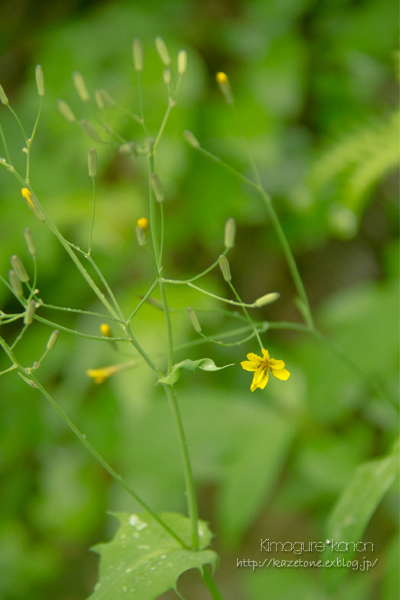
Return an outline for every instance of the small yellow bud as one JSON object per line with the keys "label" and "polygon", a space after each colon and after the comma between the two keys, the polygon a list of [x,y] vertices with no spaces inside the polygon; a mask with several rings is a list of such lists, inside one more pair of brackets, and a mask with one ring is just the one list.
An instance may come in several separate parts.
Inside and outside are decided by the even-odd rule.
{"label": "small yellow bud", "polygon": [[137,144],[134,142],[127,142],[129,143],[121,144],[118,148],[118,152],[123,155],[132,155],[136,156],[137,154]]}
{"label": "small yellow bud", "polygon": [[83,76],[78,71],[74,71],[72,75],[74,85],[79,96],[83,102],[87,102],[91,99],[90,98]]}
{"label": "small yellow bud", "polygon": [[41,66],[42,65],[37,65],[35,71],[35,75],[38,94],[42,98],[45,94],[44,79],[43,70]]}
{"label": "small yellow bud", "polygon": [[218,72],[216,75],[216,79],[219,84],[223,83],[227,83],[229,82],[228,77],[224,72]]}
{"label": "small yellow bud", "polygon": [[58,108],[61,114],[68,122],[72,123],[76,121],[76,118],[74,114],[68,104],[63,100],[59,99],[57,103]]}
{"label": "small yellow bud", "polygon": [[143,46],[141,40],[140,40],[136,38],[133,42],[133,55],[134,67],[137,72],[139,72],[143,71],[144,64],[143,51]]}
{"label": "small yellow bud", "polygon": [[147,234],[149,226],[149,222],[146,218],[142,217],[137,221],[136,230],[136,234],[139,246],[144,246],[147,242]]}
{"label": "small yellow bud", "polygon": [[223,255],[221,255],[219,259],[219,265],[225,281],[230,282],[232,278],[231,275],[229,263],[228,259]]}
{"label": "small yellow bud", "polygon": [[146,234],[148,231],[149,226],[149,222],[147,218],[143,217],[141,218],[139,218],[137,222],[137,226],[145,231]]}
{"label": "small yellow bud", "polygon": [[171,65],[171,61],[167,47],[164,41],[160,36],[155,39],[155,43],[157,51],[162,61],[167,67]]}
{"label": "small yellow bud", "polygon": [[88,171],[89,177],[93,178],[96,176],[97,172],[97,156],[96,151],[94,148],[90,148],[88,152]]}
{"label": "small yellow bud", "polygon": [[221,91],[225,97],[226,101],[231,104],[233,103],[233,98],[231,89],[228,77],[225,73],[221,72],[219,72],[216,76],[216,80],[219,86]]}
{"label": "small yellow bud", "polygon": [[101,334],[105,337],[112,337],[112,332],[110,326],[107,324],[101,324],[100,328]]}

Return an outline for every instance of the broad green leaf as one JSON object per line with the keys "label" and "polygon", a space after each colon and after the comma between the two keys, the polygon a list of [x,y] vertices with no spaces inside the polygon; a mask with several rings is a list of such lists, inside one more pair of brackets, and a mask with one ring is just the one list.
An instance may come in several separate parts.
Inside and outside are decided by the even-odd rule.
{"label": "broad green leaf", "polygon": [[[186,550],[173,538],[147,513],[134,514],[120,513],[112,513],[121,522],[113,540],[109,543],[96,545],[93,549],[101,555],[100,570],[100,578],[89,600],[125,600],[130,596],[138,600],[154,600],[164,593],[172,589],[176,590],[177,580],[182,573],[193,568],[201,569],[206,564],[210,564],[214,570],[219,557],[213,550],[205,550],[210,543],[212,535],[205,522],[199,521],[200,551]],[[188,518],[177,513],[160,513],[160,517],[189,547],[191,536],[191,524]]]}
{"label": "broad green leaf", "polygon": [[[384,458],[368,462],[359,466],[351,482],[342,494],[334,508],[328,523],[327,532],[327,538],[335,543],[340,542],[349,542],[348,551],[341,552],[335,550],[333,546],[325,551],[323,558],[331,560],[339,558],[349,562],[354,554],[353,544],[360,542],[370,519],[385,494],[395,480],[399,468],[398,453],[399,445],[396,443],[391,454]],[[349,570],[345,568],[324,569],[323,575],[327,586],[329,590],[334,590],[346,575]],[[364,552],[358,555],[359,562],[366,554],[366,559],[373,562],[376,557],[367,546],[368,555]]]}
{"label": "broad green leaf", "polygon": [[174,365],[172,369],[170,374],[165,377],[160,378],[157,383],[172,385],[179,379],[181,369],[183,368],[190,371],[195,372],[199,369],[206,371],[214,371],[221,370],[230,366],[233,366],[233,364],[226,365],[222,367],[217,367],[212,359],[206,358],[194,361],[187,359],[181,362]]}

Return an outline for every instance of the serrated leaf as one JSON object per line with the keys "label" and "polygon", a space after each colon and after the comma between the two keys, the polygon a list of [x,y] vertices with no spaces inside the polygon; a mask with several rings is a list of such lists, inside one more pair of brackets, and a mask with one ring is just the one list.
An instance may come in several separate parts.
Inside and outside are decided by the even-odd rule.
{"label": "serrated leaf", "polygon": [[[92,549],[101,555],[100,570],[100,578],[89,600],[125,600],[131,596],[138,600],[154,600],[167,591],[176,588],[178,578],[184,572],[193,568],[201,569],[206,564],[211,564],[214,570],[219,557],[213,550],[206,550],[211,541],[212,535],[205,522],[199,521],[199,531],[200,551],[185,549],[172,537],[147,513],[136,514],[112,513],[119,520],[120,525],[112,541],[106,544],[95,545]],[[177,513],[160,513],[159,517],[189,546],[191,542],[191,524],[190,519]]]}
{"label": "serrated leaf", "polygon": [[199,369],[206,371],[214,371],[221,370],[234,365],[232,364],[226,365],[222,367],[217,367],[212,359],[205,358],[194,361],[187,359],[181,362],[174,365],[171,371],[171,373],[166,376],[159,379],[157,383],[172,385],[179,379],[181,368],[185,369],[190,371],[195,372]]}
{"label": "serrated leaf", "polygon": [[[352,480],[345,490],[334,508],[328,523],[328,539],[332,539],[336,542],[349,542],[349,551],[339,552],[334,556],[331,549],[325,550],[324,559],[330,559],[338,557],[348,562],[354,554],[353,544],[360,542],[371,517],[385,494],[393,483],[399,470],[398,452],[400,444],[396,443],[391,454],[381,459],[364,463],[358,467]],[[323,575],[328,589],[333,591],[347,574],[348,568],[332,569],[324,569]]]}

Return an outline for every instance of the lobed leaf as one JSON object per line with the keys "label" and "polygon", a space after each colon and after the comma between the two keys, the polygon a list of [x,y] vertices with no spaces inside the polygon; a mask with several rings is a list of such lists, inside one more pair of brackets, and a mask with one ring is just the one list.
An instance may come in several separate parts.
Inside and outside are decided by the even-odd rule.
{"label": "lobed leaf", "polygon": [[[177,580],[182,573],[193,568],[201,570],[204,565],[209,564],[215,569],[219,557],[213,550],[206,550],[212,539],[212,534],[205,522],[199,521],[200,551],[185,549],[173,538],[147,513],[136,514],[112,513],[121,523],[111,543],[95,545],[92,549],[101,555],[100,570],[100,578],[89,600],[125,600],[131,596],[138,600],[154,600],[167,591],[172,589],[176,590]],[[160,517],[189,547],[191,538],[191,524],[189,518],[177,513],[160,513]]]}

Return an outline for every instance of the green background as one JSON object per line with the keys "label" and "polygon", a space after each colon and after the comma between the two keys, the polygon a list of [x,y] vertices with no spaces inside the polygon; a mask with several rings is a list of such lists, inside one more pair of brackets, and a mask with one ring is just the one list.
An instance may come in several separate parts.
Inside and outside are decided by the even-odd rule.
{"label": "green background", "polygon": [[[319,328],[342,348],[366,375],[362,376],[318,340],[294,332],[270,331],[262,339],[273,357],[284,360],[292,375],[287,384],[272,378],[264,391],[249,392],[251,376],[238,366],[247,352],[256,351],[254,340],[239,348],[198,347],[177,354],[175,361],[211,357],[217,365],[236,364],[218,373],[184,373],[176,387],[189,441],[202,518],[210,523],[221,564],[216,579],[223,595],[231,600],[286,599],[397,599],[397,492],[393,487],[376,511],[362,539],[373,542],[378,565],[368,573],[352,572],[336,591],[327,593],[318,570],[263,569],[256,572],[235,567],[237,558],[260,559],[260,538],[276,541],[323,541],[328,517],[359,463],[388,453],[397,434],[397,416],[390,399],[396,399],[398,383],[397,187],[394,113],[397,106],[396,54],[397,6],[394,1],[179,1],[161,2],[105,2],[3,3],[0,12],[0,81],[28,130],[34,124],[38,103],[34,77],[35,64],[43,65],[46,85],[43,114],[32,152],[32,187],[66,238],[85,248],[91,215],[91,183],[87,173],[87,149],[94,144],[80,129],[62,119],[55,102],[63,97],[79,118],[90,118],[77,97],[70,75],[74,69],[83,73],[89,89],[104,88],[124,107],[139,110],[130,46],[134,37],[142,39],[145,50],[144,91],[145,113],[152,135],[156,134],[168,101],[153,38],[163,36],[174,62],[178,49],[188,49],[188,68],[179,97],[159,149],[156,167],[166,194],[165,275],[184,279],[207,267],[223,250],[223,225],[229,216],[237,220],[237,241],[229,256],[234,284],[247,303],[268,292],[279,291],[280,301],[251,314],[265,320],[301,321],[293,301],[295,290],[271,223],[257,195],[200,155],[184,141],[182,130],[191,129],[203,145],[251,177],[244,144],[231,113],[215,84],[216,71],[228,72],[245,135],[295,254]],[[97,557],[88,547],[111,538],[116,526],[105,510],[132,512],[138,508],[84,450],[44,398],[11,373],[0,379],[0,469],[2,481],[0,523],[0,597],[5,600],[86,599],[97,580]],[[63,334],[37,375],[91,442],[155,510],[185,511],[184,483],[174,425],[163,394],[145,367],[125,372],[96,387],[84,371],[124,360],[107,345]],[[113,148],[95,144],[98,155],[97,208],[92,252],[128,314],[153,281],[152,264],[135,240],[135,222],[147,213],[146,162],[118,155]],[[38,246],[40,296],[48,303],[99,311],[96,300],[55,238],[35,218],[21,198],[19,183],[1,170],[0,273],[6,278],[11,254],[16,253],[30,266],[22,230],[30,226]],[[178,285],[167,289],[173,317],[175,343],[197,339],[184,308],[219,308],[219,304]],[[149,351],[165,350],[164,315],[147,305],[134,323],[134,333]],[[41,356],[51,329],[35,321],[17,350],[20,363],[30,365]],[[1,106],[0,117],[16,166],[23,170],[22,137],[5,106]],[[101,321],[42,309],[41,315],[67,326],[97,335]],[[116,111],[109,111],[110,124],[125,137],[141,141],[141,129]],[[183,596],[197,600],[208,597],[197,573],[191,572],[181,578]],[[216,336],[233,325],[230,319],[198,311],[205,333]],[[204,287],[224,296],[230,293],[217,269],[204,282]],[[0,285],[1,309],[12,313],[19,307],[5,287]],[[2,336],[12,342],[19,330],[2,326]],[[377,379],[388,400],[376,393],[371,381]],[[10,365],[2,355],[2,369]]]}

